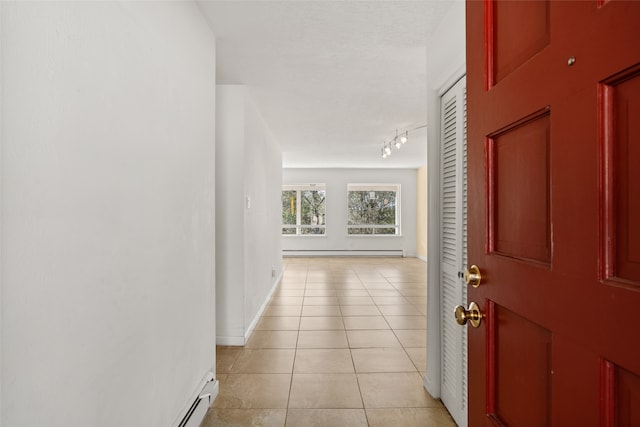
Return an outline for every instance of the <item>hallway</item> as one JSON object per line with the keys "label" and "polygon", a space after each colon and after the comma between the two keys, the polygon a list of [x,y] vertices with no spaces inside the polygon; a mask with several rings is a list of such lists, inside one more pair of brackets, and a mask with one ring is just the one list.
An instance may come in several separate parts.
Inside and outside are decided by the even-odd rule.
{"label": "hallway", "polygon": [[431,398],[423,387],[422,380],[426,364],[426,263],[414,258],[359,258],[284,258],[283,263],[283,277],[246,347],[217,347],[217,371],[220,384],[220,393],[203,422],[202,427],[228,426],[456,426],[440,401]]}

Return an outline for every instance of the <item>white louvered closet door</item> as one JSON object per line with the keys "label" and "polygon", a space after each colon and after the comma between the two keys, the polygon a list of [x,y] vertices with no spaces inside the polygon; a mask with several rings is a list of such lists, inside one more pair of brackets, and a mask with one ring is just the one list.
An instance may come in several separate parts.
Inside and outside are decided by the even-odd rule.
{"label": "white louvered closet door", "polygon": [[467,213],[466,194],[466,83],[464,77],[445,93],[441,99],[441,270],[442,343],[441,364],[441,399],[459,426],[467,427],[467,328],[461,327],[456,323],[453,314],[456,305],[467,305],[467,288],[458,277],[458,272],[463,270],[466,265],[467,244],[466,219]]}

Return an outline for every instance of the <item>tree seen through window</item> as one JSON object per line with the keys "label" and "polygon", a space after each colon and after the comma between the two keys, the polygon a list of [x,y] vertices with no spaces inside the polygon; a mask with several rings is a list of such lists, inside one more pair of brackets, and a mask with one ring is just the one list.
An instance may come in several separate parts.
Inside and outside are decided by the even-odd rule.
{"label": "tree seen through window", "polygon": [[294,186],[292,185],[284,186],[282,193],[282,221],[283,227],[282,231],[283,235],[325,235],[326,216],[325,201],[326,196],[324,184],[313,184],[309,185]]}
{"label": "tree seen through window", "polygon": [[348,234],[353,235],[394,235],[399,234],[398,209],[398,193],[396,185],[379,185],[375,186],[357,185],[349,185],[348,198]]}

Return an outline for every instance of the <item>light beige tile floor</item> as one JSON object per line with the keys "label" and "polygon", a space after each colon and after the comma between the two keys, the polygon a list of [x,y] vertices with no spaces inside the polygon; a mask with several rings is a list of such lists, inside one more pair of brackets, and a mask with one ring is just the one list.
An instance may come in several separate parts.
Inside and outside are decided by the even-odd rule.
{"label": "light beige tile floor", "polygon": [[201,426],[261,426],[278,427],[391,426],[450,427],[456,425],[441,402],[432,398],[423,388],[423,377],[426,366],[426,264],[419,260],[407,258],[285,258],[283,278],[245,347],[217,347],[217,373],[221,391]]}

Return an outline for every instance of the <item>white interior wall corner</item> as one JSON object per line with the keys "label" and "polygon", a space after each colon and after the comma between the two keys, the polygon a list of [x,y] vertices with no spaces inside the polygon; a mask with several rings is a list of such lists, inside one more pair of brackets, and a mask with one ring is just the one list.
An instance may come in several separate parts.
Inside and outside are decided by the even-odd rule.
{"label": "white interior wall corner", "polygon": [[[232,345],[244,336],[244,309],[243,305],[245,276],[244,271],[244,199],[245,114],[244,107],[245,88],[240,85],[217,85],[216,110],[216,235],[216,294],[217,342],[221,345]],[[240,216],[237,212],[243,212]]]}
{"label": "white interior wall corner", "polygon": [[[281,264],[281,253],[279,232],[282,218],[275,213],[280,211],[280,197],[282,174],[282,153],[269,128],[253,100],[248,90],[245,97],[246,102],[245,109],[246,146],[245,155],[245,194],[252,199],[251,208],[245,208],[245,333],[247,340],[252,331],[252,327],[258,320],[274,286],[272,270]],[[280,260],[275,264],[273,259],[274,252]]]}
{"label": "white interior wall corner", "polygon": [[217,227],[222,237],[217,243],[219,267],[217,293],[221,298],[218,303],[218,343],[242,345],[249,336],[273,285],[272,269],[281,270],[281,253],[280,238],[277,232],[280,228],[279,201],[282,178],[282,153],[252,100],[249,91],[241,85],[220,85],[218,103],[219,131],[217,145],[219,154],[217,175],[219,182],[218,188],[221,195],[218,210],[223,216],[218,218]]}

